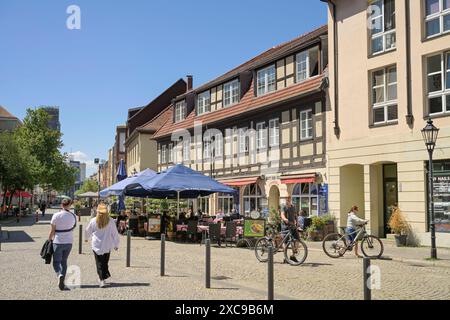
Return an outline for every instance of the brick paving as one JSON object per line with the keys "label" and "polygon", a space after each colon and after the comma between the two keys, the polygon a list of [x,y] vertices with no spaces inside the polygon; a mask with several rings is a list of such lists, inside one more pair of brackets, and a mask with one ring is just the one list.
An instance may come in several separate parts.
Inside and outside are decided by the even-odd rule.
{"label": "brick paving", "polygon": [[[32,218],[23,219],[20,224],[8,224],[2,228],[10,233],[8,241],[3,243],[0,255],[0,299],[170,299],[195,300],[199,299],[250,300],[262,300],[267,298],[267,265],[258,262],[252,250],[232,248],[212,248],[212,289],[204,289],[204,259],[205,247],[197,244],[183,244],[167,242],[166,247],[166,278],[159,277],[160,242],[132,238],[131,268],[125,268],[126,238],[122,238],[119,252],[113,252],[111,260],[112,285],[104,289],[98,288],[93,255],[89,244],[83,243],[83,255],[78,255],[78,234],[75,232],[75,242],[68,264],[78,266],[81,271],[81,287],[62,292],[57,288],[56,278],[50,265],[45,265],[39,254],[40,249],[48,234],[48,221],[49,215],[45,220],[35,224]],[[362,260],[356,258],[351,254],[337,260],[329,258],[321,251],[320,243],[308,243],[310,251],[307,261],[303,266],[297,267],[282,264],[282,253],[275,255],[275,299],[340,299],[362,299]],[[381,270],[381,289],[372,291],[373,299],[450,299],[450,250],[441,248],[438,252],[442,260],[432,263],[425,260],[429,253],[429,248],[396,248],[387,240],[386,245],[386,260],[378,260],[371,262]]]}

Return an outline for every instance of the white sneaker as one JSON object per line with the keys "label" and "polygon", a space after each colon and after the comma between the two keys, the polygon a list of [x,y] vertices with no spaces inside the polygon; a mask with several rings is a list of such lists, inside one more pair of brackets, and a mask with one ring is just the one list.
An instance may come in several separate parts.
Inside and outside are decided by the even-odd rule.
{"label": "white sneaker", "polygon": [[99,283],[99,287],[102,288],[106,287],[105,286],[105,284],[104,280],[101,280]]}

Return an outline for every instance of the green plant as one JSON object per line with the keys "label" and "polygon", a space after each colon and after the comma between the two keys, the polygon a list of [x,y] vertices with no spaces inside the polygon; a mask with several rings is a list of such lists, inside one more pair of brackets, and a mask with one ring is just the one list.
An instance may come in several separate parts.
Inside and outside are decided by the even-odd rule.
{"label": "green plant", "polygon": [[77,211],[81,209],[82,207],[82,203],[81,205],[80,201],[75,201],[74,204],[74,209]]}
{"label": "green plant", "polygon": [[272,208],[269,214],[269,220],[272,225],[277,225],[281,224],[281,217],[277,210],[273,208]]}

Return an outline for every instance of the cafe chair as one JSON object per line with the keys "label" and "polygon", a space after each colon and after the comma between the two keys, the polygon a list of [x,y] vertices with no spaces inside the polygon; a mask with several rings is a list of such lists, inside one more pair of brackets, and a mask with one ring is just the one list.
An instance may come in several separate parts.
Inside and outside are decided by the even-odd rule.
{"label": "cafe chair", "polygon": [[196,241],[198,229],[198,221],[188,221],[188,225],[186,235],[186,239],[189,239],[194,242]]}
{"label": "cafe chair", "polygon": [[225,246],[227,247],[229,243],[234,244],[232,243],[237,244],[237,224],[234,222],[228,221],[230,222],[226,222],[225,239]]}
{"label": "cafe chair", "polygon": [[220,248],[221,244],[221,224],[219,223],[212,223],[210,224],[209,225],[209,229],[208,233],[211,243],[216,242]]}

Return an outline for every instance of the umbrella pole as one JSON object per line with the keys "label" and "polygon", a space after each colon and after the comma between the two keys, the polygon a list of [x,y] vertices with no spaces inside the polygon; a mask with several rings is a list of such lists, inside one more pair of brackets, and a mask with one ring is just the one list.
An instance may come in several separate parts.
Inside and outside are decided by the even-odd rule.
{"label": "umbrella pole", "polygon": [[179,221],[180,213],[179,209],[180,195],[180,191],[177,191],[177,218]]}

